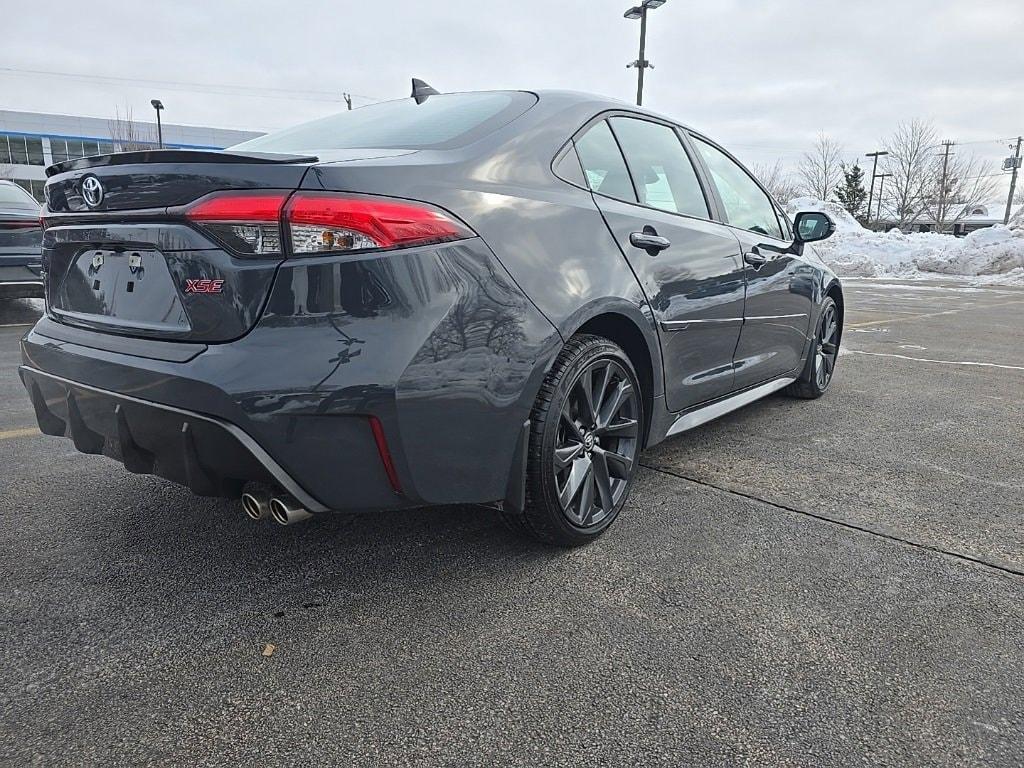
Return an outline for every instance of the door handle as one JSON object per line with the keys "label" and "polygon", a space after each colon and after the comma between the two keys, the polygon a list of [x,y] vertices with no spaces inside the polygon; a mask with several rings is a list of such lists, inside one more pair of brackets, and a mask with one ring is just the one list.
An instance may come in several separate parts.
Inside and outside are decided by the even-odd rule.
{"label": "door handle", "polygon": [[632,232],[629,237],[630,243],[635,247],[646,250],[652,256],[669,247],[672,243],[667,238],[657,235],[656,231],[652,227],[646,226],[642,232]]}
{"label": "door handle", "polygon": [[755,247],[745,253],[743,257],[745,262],[756,269],[771,260],[770,257],[764,255]]}

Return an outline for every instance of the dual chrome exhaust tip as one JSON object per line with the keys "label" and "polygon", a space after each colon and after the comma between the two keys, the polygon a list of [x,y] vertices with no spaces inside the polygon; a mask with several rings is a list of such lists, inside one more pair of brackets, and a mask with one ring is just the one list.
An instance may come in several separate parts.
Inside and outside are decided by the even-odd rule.
{"label": "dual chrome exhaust tip", "polygon": [[255,521],[262,520],[269,517],[279,524],[285,526],[295,524],[306,520],[312,517],[312,513],[307,510],[292,497],[286,494],[272,495],[267,490],[253,489],[242,494],[241,499],[243,510],[248,517]]}
{"label": "dual chrome exhaust tip", "polygon": [[243,510],[248,517],[255,521],[262,520],[270,515],[270,508],[269,506],[270,498],[269,494],[263,491],[256,490],[243,493],[241,497],[241,502]]}

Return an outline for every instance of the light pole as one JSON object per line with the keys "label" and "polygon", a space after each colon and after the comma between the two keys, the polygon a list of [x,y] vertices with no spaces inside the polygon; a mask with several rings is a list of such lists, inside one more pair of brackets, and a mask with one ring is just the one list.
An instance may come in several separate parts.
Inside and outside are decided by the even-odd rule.
{"label": "light pole", "polygon": [[159,148],[163,149],[162,135],[161,112],[165,107],[159,99],[152,99],[151,104],[156,111],[158,132],[158,144]]}
{"label": "light pole", "polygon": [[638,68],[638,81],[636,102],[638,106],[642,105],[644,75],[645,68],[653,68],[652,64],[645,59],[646,26],[648,10],[657,8],[663,5],[668,0],[644,0],[641,4],[628,9],[624,14],[624,18],[632,20],[640,19],[641,25],[640,33],[639,56],[637,60],[627,65],[627,68],[634,67]]}

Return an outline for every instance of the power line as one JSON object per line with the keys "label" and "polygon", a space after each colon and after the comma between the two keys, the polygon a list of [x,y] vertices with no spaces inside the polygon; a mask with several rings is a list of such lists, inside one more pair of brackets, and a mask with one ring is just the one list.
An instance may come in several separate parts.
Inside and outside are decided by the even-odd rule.
{"label": "power line", "polygon": [[955,142],[959,145],[972,145],[977,144],[1000,143],[1004,143],[1015,140],[1015,137],[1003,137],[1005,138],[964,141]]}
{"label": "power line", "polygon": [[[12,67],[0,67],[0,73],[15,76],[26,76],[53,77],[98,83],[158,87],[173,90],[215,94],[235,93],[272,98],[301,101],[320,101],[345,102],[336,92],[315,90],[266,87],[235,84],[201,83],[183,81],[134,78],[117,76],[88,75],[76,73],[42,70],[21,69]],[[350,96],[370,102],[384,101],[384,99],[372,96],[350,93]]]}

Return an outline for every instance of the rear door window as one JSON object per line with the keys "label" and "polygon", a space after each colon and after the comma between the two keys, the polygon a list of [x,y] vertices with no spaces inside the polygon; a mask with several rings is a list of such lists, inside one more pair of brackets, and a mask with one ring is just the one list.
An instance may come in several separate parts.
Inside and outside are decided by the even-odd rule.
{"label": "rear door window", "polygon": [[743,168],[722,151],[698,137],[693,135],[694,143],[707,165],[724,206],[728,223],[736,227],[779,239],[784,239],[772,200]]}
{"label": "rear door window", "polygon": [[635,203],[637,199],[626,164],[618,145],[605,120],[592,126],[585,134],[576,141],[576,147],[588,185],[594,192],[625,201]]}
{"label": "rear door window", "polygon": [[609,121],[625,155],[641,204],[668,211],[707,219],[710,215],[707,203],[695,170],[675,130],[666,125],[628,117],[613,117]]}
{"label": "rear door window", "polygon": [[583,174],[578,155],[570,141],[570,146],[554,164],[553,169],[556,176],[572,184],[582,187],[587,187],[587,182]]}

